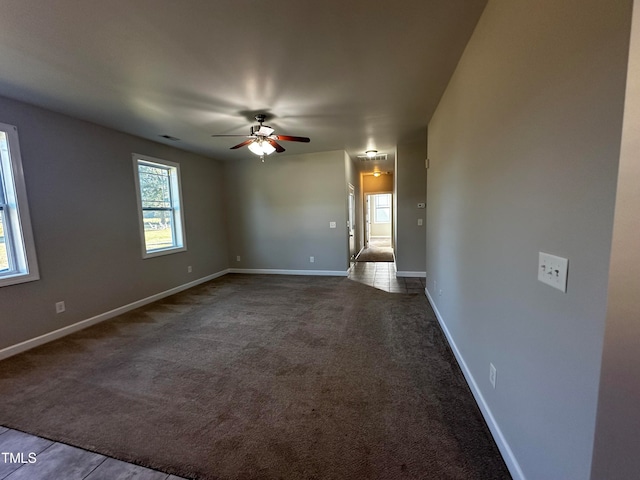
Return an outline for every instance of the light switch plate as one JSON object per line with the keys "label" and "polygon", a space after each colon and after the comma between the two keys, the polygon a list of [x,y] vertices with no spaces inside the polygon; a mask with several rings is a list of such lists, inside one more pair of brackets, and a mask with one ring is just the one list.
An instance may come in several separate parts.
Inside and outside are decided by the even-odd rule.
{"label": "light switch plate", "polygon": [[568,259],[541,252],[539,252],[538,273],[538,280],[563,292],[566,292],[568,269]]}

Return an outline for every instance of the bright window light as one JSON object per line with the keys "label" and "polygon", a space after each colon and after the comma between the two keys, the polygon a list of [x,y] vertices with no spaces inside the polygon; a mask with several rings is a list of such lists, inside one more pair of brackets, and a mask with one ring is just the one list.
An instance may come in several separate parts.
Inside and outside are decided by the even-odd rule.
{"label": "bright window light", "polygon": [[174,253],[186,250],[180,181],[180,173],[179,164],[140,155],[134,154],[134,170],[137,190],[141,237],[143,248],[143,258],[147,258]]}
{"label": "bright window light", "polygon": [[0,286],[4,286],[31,281],[38,280],[39,276],[35,249],[28,208],[17,130],[15,126],[0,123]]}

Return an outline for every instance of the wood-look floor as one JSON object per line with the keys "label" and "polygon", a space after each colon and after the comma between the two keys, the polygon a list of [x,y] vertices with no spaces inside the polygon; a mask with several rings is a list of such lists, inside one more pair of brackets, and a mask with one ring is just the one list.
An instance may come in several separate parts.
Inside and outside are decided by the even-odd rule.
{"label": "wood-look floor", "polygon": [[95,453],[0,426],[0,480],[49,480],[53,479],[70,480],[183,480],[183,478],[121,461]]}

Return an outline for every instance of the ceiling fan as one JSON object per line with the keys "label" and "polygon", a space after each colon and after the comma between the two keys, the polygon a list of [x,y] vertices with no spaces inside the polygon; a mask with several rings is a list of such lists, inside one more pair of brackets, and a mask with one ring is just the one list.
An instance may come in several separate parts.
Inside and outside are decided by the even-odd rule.
{"label": "ceiling fan", "polygon": [[259,125],[251,126],[250,135],[212,135],[212,137],[246,137],[247,140],[229,148],[231,149],[237,149],[244,146],[248,146],[249,150],[253,153],[260,156],[264,160],[264,155],[269,155],[275,152],[281,153],[286,150],[276,141],[288,141],[309,143],[310,139],[306,137],[283,135],[276,135],[272,133],[276,130],[263,124],[266,118],[266,114],[257,114],[255,118]]}

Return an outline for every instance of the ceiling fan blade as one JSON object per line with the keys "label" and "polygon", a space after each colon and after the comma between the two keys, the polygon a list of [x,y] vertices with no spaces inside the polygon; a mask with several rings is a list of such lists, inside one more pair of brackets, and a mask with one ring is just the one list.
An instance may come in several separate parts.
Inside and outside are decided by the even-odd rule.
{"label": "ceiling fan blade", "polygon": [[230,149],[237,149],[241,147],[245,146],[253,142],[254,142],[255,138],[251,138],[234,146],[230,147]]}
{"label": "ceiling fan blade", "polygon": [[273,135],[272,138],[283,141],[289,141],[300,142],[309,143],[310,139],[306,137],[293,136],[283,135]]}
{"label": "ceiling fan blade", "polygon": [[261,125],[259,129],[256,133],[263,136],[267,136],[271,135],[274,131],[274,129],[270,127]]}
{"label": "ceiling fan blade", "polygon": [[276,150],[276,152],[280,153],[285,151],[285,149],[274,140],[270,138],[267,138],[266,141],[272,145]]}

